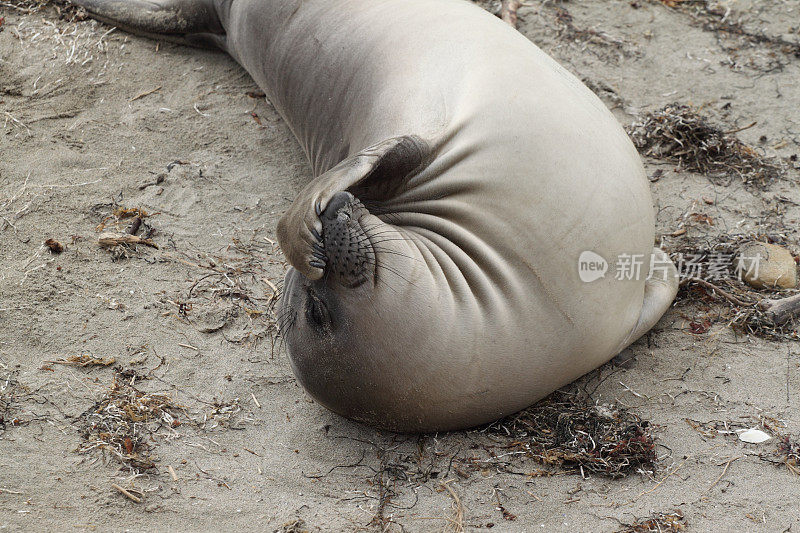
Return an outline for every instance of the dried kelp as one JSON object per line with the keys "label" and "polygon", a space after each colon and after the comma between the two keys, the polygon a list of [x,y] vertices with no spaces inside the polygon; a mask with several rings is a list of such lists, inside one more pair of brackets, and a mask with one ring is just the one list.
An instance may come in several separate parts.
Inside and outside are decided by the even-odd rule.
{"label": "dried kelp", "polygon": [[689,106],[672,103],[659,110],[648,114],[627,129],[638,150],[645,156],[676,162],[684,170],[705,174],[712,178],[730,178],[739,177],[744,183],[764,186],[784,175],[784,167],[779,160],[765,156],[736,138],[733,131],[726,131],[710,122]]}

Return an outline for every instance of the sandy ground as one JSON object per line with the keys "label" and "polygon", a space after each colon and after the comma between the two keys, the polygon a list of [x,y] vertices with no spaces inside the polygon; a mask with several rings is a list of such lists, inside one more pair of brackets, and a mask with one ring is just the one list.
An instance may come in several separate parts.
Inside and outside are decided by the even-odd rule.
{"label": "sandy ground", "polygon": [[[506,456],[479,431],[411,437],[382,433],[341,419],[309,400],[292,376],[284,349],[272,340],[272,284],[280,284],[285,267],[273,241],[276,220],[311,173],[298,145],[267,101],[247,95],[257,89],[246,73],[225,55],[137,38],[95,23],[60,19],[52,7],[29,15],[0,2],[0,240],[0,378],[5,422],[0,427],[0,530],[119,531],[187,530],[332,531],[370,530],[417,531],[490,528],[494,531],[613,531],[653,512],[682,511],[689,530],[797,531],[800,523],[796,497],[800,482],[786,467],[765,461],[776,449],[779,435],[800,434],[800,377],[797,344],[736,335],[722,321],[703,334],[690,334],[687,323],[703,309],[689,305],[671,310],[652,333],[629,348],[634,360],[624,367],[607,366],[582,379],[596,401],[626,406],[653,425],[658,444],[658,468],[617,480],[577,474],[531,477],[541,466],[528,457]],[[589,0],[562,2],[531,0],[520,12],[520,30],[598,92],[625,125],[671,102],[690,104],[731,130],[757,123],[737,135],[767,155],[787,158],[800,150],[800,61],[791,48],[709,29],[688,10],[645,1]],[[646,160],[648,174],[664,171],[652,185],[659,233],[668,247],[687,237],[712,237],[729,233],[778,233],[795,254],[800,200],[796,168],[765,188],[723,183],[661,161]],[[183,408],[174,424],[146,437],[155,468],[137,475],[108,451],[88,450],[82,415],[104,399],[119,371],[140,390],[165,394]],[[797,43],[800,0],[729,1],[729,19],[748,31]],[[145,209],[157,249],[140,246],[124,255],[99,248],[97,227],[118,207]],[[709,428],[762,428],[774,438],[757,446]],[[115,365],[83,367],[49,362],[81,355],[115,359]],[[41,244],[52,237],[67,248],[56,256]],[[111,484],[138,491],[141,504],[125,498]],[[467,459],[479,467],[459,476],[454,466]]]}

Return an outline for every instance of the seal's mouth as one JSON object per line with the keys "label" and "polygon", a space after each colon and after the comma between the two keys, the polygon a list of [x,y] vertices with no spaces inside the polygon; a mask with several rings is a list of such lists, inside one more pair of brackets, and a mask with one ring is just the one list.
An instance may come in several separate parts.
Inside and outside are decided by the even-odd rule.
{"label": "seal's mouth", "polygon": [[376,262],[375,250],[365,225],[369,212],[358,199],[349,192],[337,192],[328,203],[325,209],[319,216],[322,226],[322,235],[313,235],[317,240],[313,247],[311,266],[324,269],[323,280],[352,288],[358,287],[375,278]]}

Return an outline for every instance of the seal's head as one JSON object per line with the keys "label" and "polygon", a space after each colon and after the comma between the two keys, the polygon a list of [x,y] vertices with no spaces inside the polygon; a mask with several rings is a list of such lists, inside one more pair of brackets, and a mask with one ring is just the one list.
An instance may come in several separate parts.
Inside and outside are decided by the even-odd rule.
{"label": "seal's head", "polygon": [[[372,214],[349,191],[334,194],[317,216],[320,230],[312,227],[309,231],[314,241],[310,244],[299,240],[305,262],[293,263],[287,274],[279,315],[280,323],[294,372],[303,387],[319,402],[333,411],[352,419],[391,429],[416,426],[412,420],[403,421],[413,415],[404,404],[408,400],[417,401],[413,390],[414,372],[403,368],[410,360],[408,355],[419,351],[413,348],[417,331],[429,327],[409,305],[415,306],[427,298],[416,290],[420,285],[413,281],[419,260],[413,257],[408,235]],[[296,245],[297,226],[303,224],[303,217],[293,217],[291,210],[279,223],[279,239],[284,250]]]}
{"label": "seal's head", "polygon": [[440,399],[441,382],[450,379],[441,360],[430,355],[445,352],[454,327],[442,327],[455,316],[455,299],[446,273],[448,257],[434,258],[429,240],[436,238],[437,228],[427,228],[431,223],[442,219],[421,212],[428,203],[415,195],[413,179],[429,160],[430,146],[419,138],[406,136],[384,140],[347,158],[306,185],[277,224],[278,241],[290,265],[281,302],[279,321],[295,375],[304,388],[322,405],[346,417],[388,429],[422,431],[461,423],[448,414],[447,407],[428,409]]}

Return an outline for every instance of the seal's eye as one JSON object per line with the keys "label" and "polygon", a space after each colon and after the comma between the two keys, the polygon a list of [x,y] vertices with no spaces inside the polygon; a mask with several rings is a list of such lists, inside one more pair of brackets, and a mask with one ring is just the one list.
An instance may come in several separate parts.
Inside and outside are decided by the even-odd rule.
{"label": "seal's eye", "polygon": [[322,300],[312,293],[309,293],[309,296],[307,300],[306,311],[306,317],[308,322],[321,328],[329,326],[329,317],[327,307]]}

